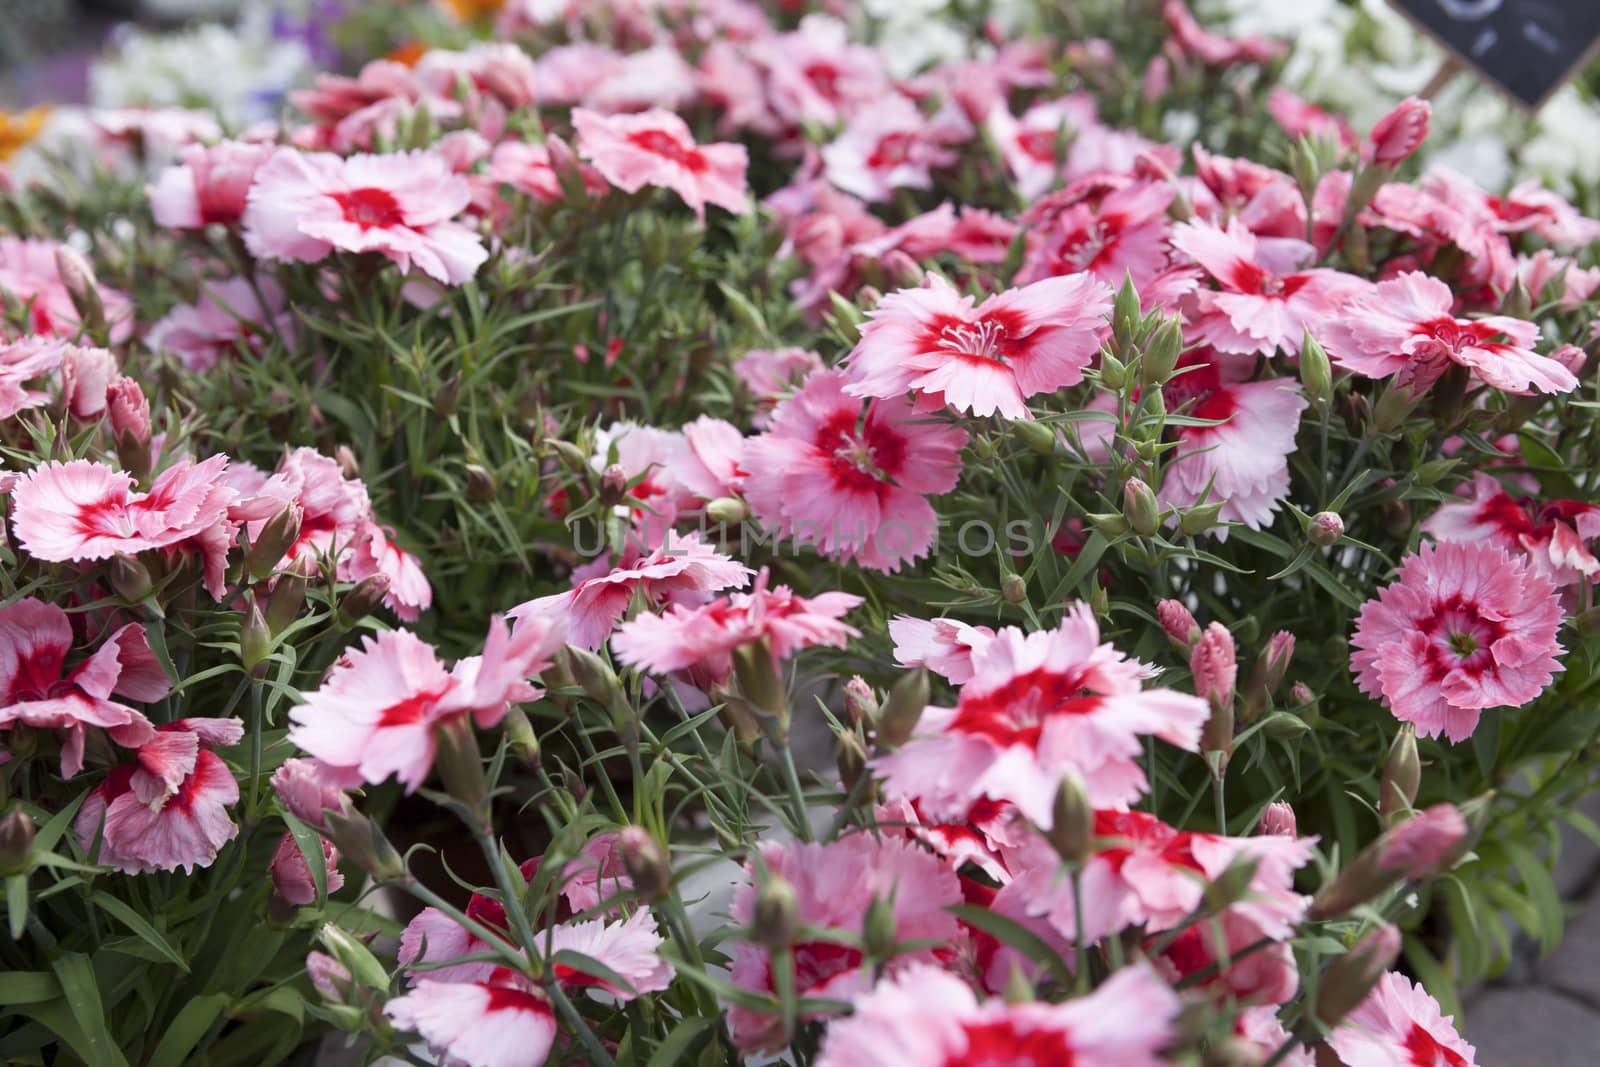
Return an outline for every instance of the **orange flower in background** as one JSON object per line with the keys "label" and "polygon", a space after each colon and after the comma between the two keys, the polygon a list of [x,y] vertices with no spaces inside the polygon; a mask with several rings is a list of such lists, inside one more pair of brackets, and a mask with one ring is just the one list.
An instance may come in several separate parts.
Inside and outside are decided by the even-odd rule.
{"label": "orange flower in background", "polygon": [[384,57],[391,61],[399,63],[407,67],[414,67],[427,50],[427,46],[420,41],[414,39],[399,44]]}
{"label": "orange flower in background", "polygon": [[438,6],[456,18],[465,21],[483,18],[497,14],[504,5],[504,0],[435,0]]}
{"label": "orange flower in background", "polygon": [[42,129],[50,111],[48,107],[38,106],[19,112],[8,112],[0,109],[0,161],[9,160],[19,150],[38,136]]}

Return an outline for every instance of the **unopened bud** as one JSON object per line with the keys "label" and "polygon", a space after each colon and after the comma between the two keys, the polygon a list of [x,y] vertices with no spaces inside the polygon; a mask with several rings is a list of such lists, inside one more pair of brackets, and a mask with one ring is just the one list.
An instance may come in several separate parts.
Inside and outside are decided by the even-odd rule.
{"label": "unopened bud", "polygon": [[867,955],[876,960],[889,959],[895,952],[898,931],[892,899],[876,895],[868,906],[863,921],[863,947]]}
{"label": "unopened bud", "polygon": [[1128,478],[1123,487],[1123,515],[1134,532],[1144,537],[1153,536],[1159,528],[1159,510],[1154,493],[1146,483],[1138,478]]}
{"label": "unopened bud", "polygon": [[1281,683],[1293,654],[1295,643],[1294,635],[1286,631],[1278,631],[1269,639],[1266,647],[1260,654],[1253,665],[1245,690],[1243,714],[1246,722],[1252,721],[1268,706]]}
{"label": "unopened bud", "polygon": [[257,579],[264,578],[273,573],[289,550],[299,539],[304,516],[304,508],[296,501],[291,501],[270,518],[263,526],[251,547],[247,560],[247,567],[251,576]]}
{"label": "unopened bud", "polygon": [[382,604],[389,591],[390,579],[382,574],[369,576],[360,581],[340,598],[335,616],[340,625],[347,629],[354,626],[373,612]]}
{"label": "unopened bud", "polygon": [[462,375],[458,372],[440,384],[434,395],[433,406],[433,412],[446,419],[457,412],[462,382]]}
{"label": "unopened bud", "polygon": [[1115,340],[1122,351],[1126,352],[1142,319],[1141,303],[1130,273],[1125,273],[1125,279],[1114,297],[1112,321]]}
{"label": "unopened bud", "polygon": [[1326,403],[1332,396],[1332,372],[1330,360],[1325,350],[1307,329],[1304,334],[1299,364],[1300,380],[1307,398],[1317,404]]}
{"label": "unopened bud", "polygon": [[1322,547],[1327,547],[1336,543],[1343,537],[1345,528],[1342,518],[1336,513],[1329,511],[1322,511],[1313,515],[1309,521],[1307,529],[1307,538],[1312,544]]}
{"label": "unopened bud", "polygon": [[1401,947],[1401,934],[1395,926],[1386,923],[1366,934],[1345,954],[1334,959],[1325,966],[1318,984],[1313,1015],[1324,1027],[1333,1028],[1363,1002],[1398,957]]}
{"label": "unopened bud", "polygon": [[[328,954],[313,950],[306,956],[305,967],[313,986],[329,1006],[347,1006],[353,983],[351,973],[340,963]],[[361,1017],[359,1011],[357,1026]]]}
{"label": "unopened bud", "polygon": [[615,507],[627,496],[629,479],[624,469],[618,464],[611,464],[605,468],[600,477],[599,494],[602,503],[608,507]]}
{"label": "unopened bud", "polygon": [[668,894],[671,882],[670,864],[666,850],[645,830],[637,826],[627,826],[620,831],[617,841],[625,869],[636,893],[645,901],[660,900]]}
{"label": "unopened bud", "polygon": [[464,468],[464,472],[468,499],[476,503],[488,503],[496,497],[498,490],[498,482],[494,474],[481,465],[468,463]]}
{"label": "unopened bud", "polygon": [[508,709],[506,716],[502,721],[501,726],[512,749],[528,768],[537,769],[541,764],[541,751],[537,736],[525,712],[519,707],[513,706]]}
{"label": "unopened bud", "polygon": [[852,724],[871,723],[875,721],[880,711],[876,695],[871,686],[859,675],[853,675],[847,682],[844,688],[846,712]]}
{"label": "unopened bud", "polygon": [[1019,442],[1032,451],[1043,456],[1049,456],[1053,454],[1057,443],[1056,432],[1051,428],[1033,420],[1017,419],[1011,421],[1010,427]]}
{"label": "unopened bud", "polygon": [[0,877],[23,873],[28,867],[31,849],[36,833],[33,821],[19,804],[13,804],[9,811],[0,820]]}
{"label": "unopened bud", "polygon": [[252,600],[246,613],[240,616],[239,633],[239,650],[241,663],[247,672],[257,676],[257,668],[263,665],[272,648],[272,636],[259,605]]}
{"label": "unopened bud", "polygon": [[1334,880],[1316,894],[1307,915],[1316,921],[1344,914],[1401,881],[1419,882],[1453,866],[1470,846],[1472,836],[1470,828],[1460,809],[1450,804],[1439,804],[1392,826],[1358,853]]}
{"label": "unopened bud", "polygon": [[927,704],[931,690],[928,672],[925,667],[919,667],[901,676],[889,691],[877,723],[877,738],[880,743],[889,747],[898,747],[912,736]]}
{"label": "unopened bud", "polygon": [[407,875],[403,859],[375,823],[357,810],[347,797],[342,797],[339,809],[328,808],[323,811],[323,831],[342,856],[379,881],[396,881],[404,879]]}
{"label": "unopened bud", "polygon": [[1080,866],[1091,856],[1094,833],[1094,812],[1082,780],[1077,775],[1069,773],[1062,778],[1055,795],[1052,808],[1052,823],[1046,837],[1061,859],[1069,865]]}
{"label": "unopened bud", "polygon": [[309,554],[301,554],[276,579],[268,598],[265,616],[269,631],[276,637],[297,618],[304,605],[310,576],[314,573],[317,565]]}
{"label": "unopened bud", "polygon": [[1224,502],[1216,502],[1194,506],[1186,510],[1180,515],[1179,522],[1180,532],[1187,536],[1200,536],[1217,525]]}
{"label": "unopened bud", "polygon": [[1412,523],[1412,510],[1409,502],[1403,499],[1389,499],[1381,502],[1378,507],[1379,516],[1387,532],[1397,537],[1403,537],[1409,533]]}
{"label": "unopened bud", "polygon": [[434,762],[447,793],[475,811],[486,811],[488,800],[488,787],[484,772],[480,748],[472,726],[471,717],[466,714],[455,714],[442,719],[433,729],[436,751]]}
{"label": "unopened bud", "polygon": [[1128,376],[1125,364],[1109,351],[1103,351],[1100,356],[1099,376],[1102,383],[1106,388],[1113,390],[1120,390],[1126,385]]}
{"label": "unopened bud", "polygon": [[1174,372],[1182,350],[1182,337],[1180,321],[1175,318],[1168,318],[1154,333],[1146,347],[1141,367],[1141,384],[1146,388],[1159,385],[1167,381]]}
{"label": "unopened bud", "polygon": [[798,928],[798,900],[795,890],[789,882],[777,874],[769,873],[758,889],[751,928],[751,939],[772,951],[792,944]]}
{"label": "unopened bud", "polygon": [[1372,427],[1383,433],[1392,431],[1401,426],[1416,407],[1419,399],[1407,389],[1391,382],[1382,392],[1378,398],[1372,414]]}
{"label": "unopened bud", "polygon": [[584,452],[571,443],[557,438],[549,438],[546,443],[556,455],[562,466],[574,473],[583,473],[589,471],[589,461]]}
{"label": "unopened bud", "polygon": [[1209,756],[1216,753],[1220,760],[1214,760],[1213,774],[1220,778],[1220,765],[1224,767],[1233,745],[1234,717],[1233,707],[1237,674],[1237,660],[1233,637],[1221,623],[1213,622],[1206,627],[1191,654],[1190,664],[1196,692],[1208,701],[1211,715],[1202,731],[1201,751]]}
{"label": "unopened bud", "polygon": [[776,718],[781,733],[787,730],[788,710],[787,691],[782,679],[768,640],[764,638],[758,641],[747,643],[735,649],[731,657],[741,693],[754,708]]}
{"label": "unopened bud", "polygon": [[1121,514],[1111,513],[1089,513],[1086,517],[1096,530],[1109,539],[1113,539],[1127,532],[1129,528],[1129,523]]}
{"label": "unopened bud", "polygon": [[1297,837],[1297,819],[1292,805],[1287,802],[1271,802],[1263,811],[1259,820],[1258,834],[1264,836],[1278,836]]}
{"label": "unopened bud", "polygon": [[1390,825],[1408,813],[1417,795],[1420,784],[1421,767],[1414,724],[1403,722],[1388,752],[1380,780],[1379,812],[1386,824]]}
{"label": "unopened bud", "polygon": [[859,738],[851,731],[839,734],[838,741],[839,746],[836,762],[842,785],[847,792],[853,791],[866,773],[868,753]]}
{"label": "unopened bud", "polygon": [[128,603],[133,604],[139,603],[149,596],[153,589],[153,581],[147,567],[135,557],[120,555],[112,556],[107,572],[107,579],[113,590]]}
{"label": "unopened bud", "polygon": [[360,478],[360,464],[353,450],[347,445],[340,444],[336,449],[334,457],[343,478],[347,480],[356,480]]}
{"label": "unopened bud", "polygon": [[150,472],[152,464],[151,438],[152,432],[150,407],[137,381],[121,375],[107,388],[106,409],[119,462],[136,480],[142,481]]}
{"label": "unopened bud", "polygon": [[727,525],[741,523],[748,515],[748,507],[741,499],[734,497],[721,497],[711,500],[706,506],[705,512],[708,518],[717,523]]}
{"label": "unopened bud", "polygon": [[337,962],[358,985],[380,991],[388,991],[389,979],[386,970],[367,946],[351,934],[329,922],[321,928],[317,937]]}
{"label": "unopened bud", "polygon": [[1023,578],[1018,574],[1013,573],[1004,575],[1001,581],[1001,596],[1006,603],[1014,605],[1021,604],[1027,600],[1026,584]]}
{"label": "unopened bud", "polygon": [[73,247],[64,243],[57,245],[55,253],[55,265],[58,276],[83,324],[91,330],[97,330],[105,324],[104,306],[97,279],[92,267],[84,256]]}
{"label": "unopened bud", "polygon": [[1166,599],[1157,603],[1157,616],[1168,638],[1179,651],[1188,654],[1201,637],[1201,629],[1189,609],[1176,600]]}

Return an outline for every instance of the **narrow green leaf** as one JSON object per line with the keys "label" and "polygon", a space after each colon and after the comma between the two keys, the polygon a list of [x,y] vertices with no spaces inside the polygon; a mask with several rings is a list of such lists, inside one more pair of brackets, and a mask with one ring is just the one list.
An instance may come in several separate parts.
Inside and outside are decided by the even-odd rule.
{"label": "narrow green leaf", "polygon": [[199,1044],[228,1003],[229,998],[221,993],[192,998],[188,1001],[169,1025],[148,1061],[147,1067],[180,1067],[187,1062],[189,1055]]}
{"label": "narrow green leaf", "polygon": [[10,1007],[47,1001],[62,995],[60,985],[52,973],[40,971],[14,971],[0,974],[0,1004]]}
{"label": "narrow green leaf", "polygon": [[680,1021],[662,1042],[658,1045],[648,1061],[645,1067],[676,1067],[685,1060],[689,1047],[700,1034],[716,1021],[712,1018],[691,1016]]}
{"label": "narrow green leaf", "polygon": [[6,878],[6,899],[9,933],[12,941],[19,941],[26,926],[28,910],[28,875],[19,873]]}
{"label": "narrow green leaf", "polygon": [[282,816],[293,837],[313,880],[316,890],[316,906],[320,908],[326,905],[328,892],[326,858],[320,835],[287,811],[283,811]]}
{"label": "narrow green leaf", "polygon": [[189,970],[187,962],[162,934],[128,904],[106,892],[100,891],[92,895],[93,903],[120,920],[134,934],[150,946],[165,959],[187,974]]}
{"label": "narrow green leaf", "polygon": [[93,1067],[128,1067],[127,1061],[110,1034],[96,978],[88,956],[75,952],[65,954],[53,962],[53,969],[63,991],[67,1009],[78,1028],[78,1036],[83,1047],[79,1050]]}

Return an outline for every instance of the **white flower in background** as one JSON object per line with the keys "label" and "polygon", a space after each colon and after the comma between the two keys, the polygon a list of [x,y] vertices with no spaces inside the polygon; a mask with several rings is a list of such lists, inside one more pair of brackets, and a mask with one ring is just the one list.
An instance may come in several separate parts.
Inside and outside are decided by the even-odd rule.
{"label": "white flower in background", "polygon": [[1557,92],[1539,113],[1537,120],[1538,133],[1522,147],[1519,157],[1522,166],[1544,176],[1549,183],[1561,190],[1571,192],[1574,175],[1591,176],[1600,172],[1600,110],[1593,101],[1586,100],[1575,87],[1568,85]]}
{"label": "white flower in background", "polygon": [[177,106],[213,109],[230,127],[277,118],[286,90],[308,79],[312,63],[303,43],[276,39],[271,30],[271,13],[266,6],[256,6],[246,13],[236,29],[213,22],[177,33],[151,33],[128,28],[113,48],[96,61],[89,74],[89,98],[95,107]]}

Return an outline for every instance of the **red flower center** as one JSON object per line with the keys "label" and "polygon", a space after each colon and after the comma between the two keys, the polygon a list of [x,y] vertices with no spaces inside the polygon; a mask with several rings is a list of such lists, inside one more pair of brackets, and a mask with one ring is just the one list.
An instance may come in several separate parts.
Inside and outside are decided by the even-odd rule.
{"label": "red flower center", "polygon": [[1431,339],[1446,352],[1453,356],[1464,348],[1482,346],[1499,332],[1484,324],[1444,317],[1419,325],[1415,332]]}
{"label": "red flower center", "polygon": [[1038,669],[1014,677],[996,689],[980,695],[962,694],[951,729],[968,734],[987,737],[1001,747],[1016,745],[1037,746],[1043,725],[1053,717],[1091,714],[1100,707],[1102,698],[1085,687],[1086,679],[1080,671],[1061,673]]}
{"label": "red flower center", "polygon": [[816,447],[826,454],[831,454],[834,477],[842,488],[860,491],[875,491],[889,484],[902,467],[905,456],[905,439],[873,425],[858,429],[856,413],[842,410],[819,430],[815,439]]}
{"label": "red flower center", "polygon": [[627,134],[627,140],[639,149],[664,158],[696,174],[702,173],[708,168],[703,155],[695,146],[686,146],[668,133],[658,130],[644,130]]}
{"label": "red flower center", "polygon": [[429,690],[413,694],[385,708],[380,714],[377,726],[380,728],[413,725],[423,720],[427,714],[448,689],[447,685],[434,690]]}
{"label": "red flower center", "polygon": [[1416,1067],[1468,1067],[1468,1060],[1460,1054],[1440,1044],[1431,1033],[1417,1023],[1413,1023],[1405,1042],[1410,1064]]}
{"label": "red flower center", "polygon": [[803,68],[803,73],[806,79],[819,94],[829,101],[836,102],[840,99],[839,84],[841,73],[837,66],[825,60],[816,60]]}
{"label": "red flower center", "polygon": [[889,134],[879,140],[867,158],[867,163],[870,169],[889,169],[910,163],[916,138],[913,133],[901,131]]}
{"label": "red flower center", "polygon": [[1479,674],[1493,667],[1492,645],[1504,635],[1504,625],[1497,621],[1483,617],[1473,604],[1464,602],[1459,596],[1436,605],[1432,619],[1424,623],[1422,629],[1429,637],[1428,657],[1430,672],[1436,680],[1457,669]]}
{"label": "red flower center", "polygon": [[1058,1031],[1035,1029],[1022,1029],[1017,1022],[1009,1019],[963,1024],[962,1028],[967,1039],[967,1047],[964,1053],[947,1056],[943,1067],[1073,1067],[1076,1057],[1066,1034]]}
{"label": "red flower center", "polygon": [[339,204],[346,220],[358,226],[363,230],[401,227],[405,225],[405,219],[398,201],[388,190],[375,187],[367,187],[332,194],[333,199]]}
{"label": "red flower center", "polygon": [[1020,131],[1016,138],[1017,146],[1027,155],[1038,162],[1052,164],[1056,163],[1059,132],[1056,128]]}

